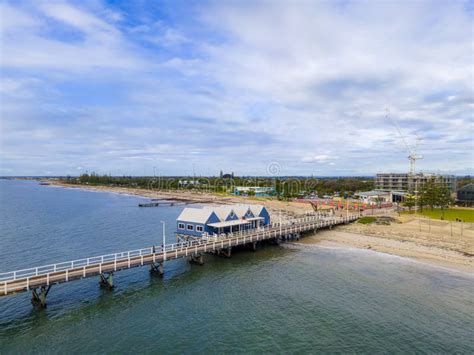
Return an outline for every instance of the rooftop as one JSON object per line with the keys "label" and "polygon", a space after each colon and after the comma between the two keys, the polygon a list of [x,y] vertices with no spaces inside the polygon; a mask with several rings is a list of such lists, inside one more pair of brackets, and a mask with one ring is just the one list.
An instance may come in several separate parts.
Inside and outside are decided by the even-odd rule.
{"label": "rooftop", "polygon": [[[249,210],[254,216],[258,217],[264,207],[263,205],[246,205],[238,204],[234,205],[212,206],[205,206],[201,208],[184,208],[180,215],[178,216],[177,220],[205,224],[214,213],[220,221],[220,222],[224,222],[231,212],[235,213],[235,214],[239,220],[245,217]],[[250,217],[245,220],[249,221]]]}
{"label": "rooftop", "polygon": [[214,212],[213,210],[200,208],[184,208],[180,215],[178,216],[177,220],[181,220],[190,222],[199,223],[206,223],[211,216]]}
{"label": "rooftop", "polygon": [[227,221],[222,222],[210,223],[209,226],[216,228],[220,228],[239,225],[243,225],[253,222],[251,221],[262,220],[265,218],[261,217],[254,217],[252,218],[242,219]]}
{"label": "rooftop", "polygon": [[468,184],[458,189],[458,191],[474,191],[474,183],[469,183],[471,184]]}
{"label": "rooftop", "polygon": [[388,193],[384,191],[383,191],[371,190],[373,191],[359,192],[354,194],[354,195],[359,196],[372,196],[387,195]]}

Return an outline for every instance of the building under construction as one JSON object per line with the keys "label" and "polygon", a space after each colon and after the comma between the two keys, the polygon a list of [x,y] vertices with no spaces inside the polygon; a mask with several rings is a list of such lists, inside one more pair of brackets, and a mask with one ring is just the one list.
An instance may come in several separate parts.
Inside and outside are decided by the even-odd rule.
{"label": "building under construction", "polygon": [[445,175],[421,173],[412,174],[408,173],[380,173],[376,175],[375,182],[375,190],[391,192],[402,192],[419,191],[423,184],[434,178],[437,183],[445,184],[451,192],[456,192],[456,177],[453,175]]}

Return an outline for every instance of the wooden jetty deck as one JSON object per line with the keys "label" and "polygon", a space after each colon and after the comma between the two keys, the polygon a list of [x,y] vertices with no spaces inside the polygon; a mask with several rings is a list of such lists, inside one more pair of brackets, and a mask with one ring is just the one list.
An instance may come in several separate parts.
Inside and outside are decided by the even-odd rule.
{"label": "wooden jetty deck", "polygon": [[151,202],[147,202],[141,203],[138,204],[139,207],[153,207],[174,206],[181,205],[198,204],[202,204],[214,202],[212,201],[206,200],[208,201],[187,200],[165,201],[153,199]]}
{"label": "wooden jetty deck", "polygon": [[359,218],[355,215],[344,217],[321,218],[313,216],[295,219],[282,224],[272,224],[264,228],[249,231],[245,233],[236,233],[179,243],[170,244],[165,246],[152,246],[147,248],[92,257],[3,273],[0,274],[0,296],[4,296],[32,290],[32,302],[37,305],[46,306],[46,297],[52,285],[73,281],[88,277],[100,276],[101,284],[108,287],[113,288],[113,272],[151,264],[151,271],[163,274],[163,262],[187,257],[193,260],[197,258],[202,262],[202,254],[210,253],[228,252],[228,257],[233,247],[250,244],[255,248],[257,242],[268,240],[274,240],[278,242],[282,240],[287,240],[306,232],[348,223]]}

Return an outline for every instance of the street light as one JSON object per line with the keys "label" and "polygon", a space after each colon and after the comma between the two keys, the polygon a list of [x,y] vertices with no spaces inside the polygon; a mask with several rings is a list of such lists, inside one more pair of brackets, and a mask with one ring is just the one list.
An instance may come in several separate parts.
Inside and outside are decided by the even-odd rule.
{"label": "street light", "polygon": [[166,260],[166,256],[165,249],[166,245],[165,236],[165,223],[164,221],[160,221],[162,224],[163,229],[162,242],[163,259],[164,260]]}

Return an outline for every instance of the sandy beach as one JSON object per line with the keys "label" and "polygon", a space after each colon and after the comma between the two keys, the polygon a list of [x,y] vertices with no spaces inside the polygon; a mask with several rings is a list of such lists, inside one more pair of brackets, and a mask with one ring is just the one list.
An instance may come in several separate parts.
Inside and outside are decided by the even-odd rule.
{"label": "sandy beach", "polygon": [[176,200],[184,200],[199,203],[232,204],[236,203],[255,204],[263,204],[272,211],[276,212],[280,210],[287,215],[298,215],[313,211],[311,205],[297,202],[278,201],[277,199],[252,197],[227,196],[195,191],[183,190],[151,190],[125,187],[105,186],[95,186],[87,185],[69,184],[55,180],[50,181],[52,187],[75,188],[93,191],[114,193],[138,196],[153,199]]}
{"label": "sandy beach", "polygon": [[409,258],[429,264],[474,274],[474,230],[465,223],[462,237],[460,233],[460,225],[456,226],[451,237],[449,223],[432,227],[430,231],[426,221],[423,221],[420,233],[418,219],[401,223],[393,223],[389,225],[364,225],[357,223],[338,227],[332,230],[324,230],[300,239],[301,244],[317,244],[323,246],[360,248]]}
{"label": "sandy beach", "polygon": [[[387,214],[397,221],[387,225],[379,225],[373,224],[367,225],[356,223],[338,227],[332,230],[325,230],[306,236],[299,241],[304,244],[318,244],[322,246],[337,246],[367,249],[413,259],[427,263],[474,274],[474,226],[470,223],[452,223],[445,221],[431,220],[410,215],[399,216],[394,213]],[[312,210],[310,206],[304,203],[279,201],[267,198],[253,198],[221,196],[214,194],[180,190],[162,191],[118,187],[74,185],[53,181],[52,186],[68,188],[74,188],[131,195],[157,199],[184,200],[196,202],[223,204],[242,203],[262,203],[273,213],[277,213],[281,210],[284,214],[290,216],[302,214]]]}
{"label": "sandy beach", "polygon": [[314,244],[331,247],[347,247],[363,249],[369,249],[374,251],[408,258],[432,265],[469,273],[474,275],[474,258],[457,252],[432,246],[426,246],[411,242],[396,240],[340,231],[334,230],[332,231],[323,231],[315,235],[309,236],[300,240],[301,244]]}

